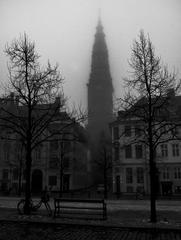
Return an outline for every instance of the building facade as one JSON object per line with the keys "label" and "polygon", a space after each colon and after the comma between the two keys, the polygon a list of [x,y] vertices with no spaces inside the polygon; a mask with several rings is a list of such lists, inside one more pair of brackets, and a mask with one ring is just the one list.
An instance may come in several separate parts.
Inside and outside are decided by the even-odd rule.
{"label": "building facade", "polygon": [[[60,112],[56,116],[46,131],[48,133],[53,132],[56,128],[56,134],[51,134],[52,137],[38,145],[33,151],[32,156],[31,187],[33,193],[40,193],[46,186],[53,191],[58,191],[61,189],[65,192],[71,190],[83,188],[89,186],[89,168],[87,159],[88,151],[85,135],[85,129],[77,123],[71,124],[71,119],[66,112]],[[26,157],[25,150],[19,136],[14,132],[1,126],[0,143],[0,190],[5,193],[11,192],[16,193],[24,191],[26,175],[25,162]],[[14,108],[14,104],[17,104],[16,100],[11,97],[6,99],[7,100],[2,99],[4,105],[5,103],[9,110]]]}
{"label": "building facade", "polygon": [[[150,192],[149,153],[148,147],[140,141],[134,141],[132,140],[142,138],[142,131],[139,131],[145,127],[142,122],[137,118],[128,118],[120,111],[115,121],[111,123],[112,140],[113,148],[112,146],[113,160],[113,192],[120,194],[134,194],[140,192],[147,194],[151,193]],[[157,171],[155,175],[157,184],[156,188],[159,195],[173,195],[181,194],[181,143],[180,139],[181,133],[181,128],[179,123],[174,130],[176,133],[174,138],[168,141],[164,141],[158,145],[155,155],[156,155],[156,161]],[[172,116],[179,113],[181,108],[181,100],[180,96],[175,96],[171,99],[174,107]]]}

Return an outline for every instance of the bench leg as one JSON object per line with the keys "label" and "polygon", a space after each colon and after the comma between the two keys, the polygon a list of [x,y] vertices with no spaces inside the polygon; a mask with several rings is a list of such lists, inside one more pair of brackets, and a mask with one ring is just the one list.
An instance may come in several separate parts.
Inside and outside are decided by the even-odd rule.
{"label": "bench leg", "polygon": [[103,210],[103,220],[106,220],[107,218],[107,209],[105,204],[104,203]]}
{"label": "bench leg", "polygon": [[53,218],[56,218],[56,208],[54,211]]}

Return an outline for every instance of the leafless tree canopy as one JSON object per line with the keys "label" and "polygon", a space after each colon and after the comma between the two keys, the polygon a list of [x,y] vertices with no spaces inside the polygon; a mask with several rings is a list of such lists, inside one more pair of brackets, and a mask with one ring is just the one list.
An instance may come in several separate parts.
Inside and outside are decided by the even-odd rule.
{"label": "leafless tree canopy", "polygon": [[157,171],[156,162],[156,150],[159,144],[172,140],[176,137],[174,133],[180,117],[175,115],[174,106],[175,93],[179,90],[180,86],[177,82],[175,73],[170,74],[166,66],[162,66],[160,57],[156,56],[154,47],[148,35],[147,38],[142,30],[140,33],[138,39],[133,42],[132,53],[129,63],[132,70],[129,78],[125,79],[125,88],[127,89],[125,95],[121,100],[122,111],[120,113],[120,118],[126,119],[137,123],[141,126],[139,130],[141,132],[140,136],[130,140],[132,143],[139,142],[146,145],[149,152],[150,189],[151,193],[151,221],[156,222],[156,207],[155,203],[156,199],[156,195],[155,186],[157,185],[156,178]]}
{"label": "leafless tree canopy", "polygon": [[[62,87],[62,79],[57,65],[52,67],[49,61],[46,67],[41,67],[39,63],[39,56],[36,52],[34,43],[29,40],[28,36],[24,33],[18,40],[14,40],[10,45],[6,45],[5,52],[9,58],[8,66],[9,74],[9,83],[7,87],[8,93],[11,97],[11,106],[7,107],[5,101],[1,105],[1,126],[9,129],[17,134],[25,146],[30,145],[32,150],[41,140],[45,130],[49,125],[53,119],[64,105],[65,104],[65,100]],[[5,99],[7,99],[6,95]]]}
{"label": "leafless tree canopy", "polygon": [[149,37],[146,38],[143,31],[140,31],[139,39],[134,41],[132,49],[132,54],[131,59],[129,62],[132,70],[132,75],[130,79],[126,81],[127,85],[136,91],[142,96],[150,97],[150,95],[155,97],[160,96],[164,97],[168,90],[175,87],[175,74],[169,74],[167,67],[163,67],[161,63],[161,57],[156,56],[154,47]]}
{"label": "leafless tree canopy", "polygon": [[141,31],[138,40],[135,40],[133,44],[131,58],[129,62],[131,69],[132,69],[130,78],[126,78],[124,82],[126,90],[125,96],[121,100],[121,106],[125,117],[138,119],[140,123],[144,125],[140,130],[145,137],[144,139],[131,139],[134,141],[138,140],[142,142],[147,145],[149,144],[149,133],[148,128],[150,123],[152,128],[154,148],[156,148],[159,144],[169,140],[173,139],[173,134],[168,135],[167,132],[173,133],[176,126],[177,119],[174,117],[173,119],[173,106],[172,99],[174,95],[179,91],[180,85],[177,81],[175,73],[169,73],[167,66],[162,66],[160,57],[156,56],[154,47],[149,37],[145,36],[143,31]]}
{"label": "leafless tree canopy", "polygon": [[63,114],[61,114],[60,109],[64,106],[65,101],[62,89],[62,79],[57,65],[52,67],[49,61],[46,67],[41,67],[39,63],[39,56],[36,52],[34,43],[29,40],[28,36],[25,34],[17,40],[14,40],[11,44],[6,46],[5,52],[9,58],[8,68],[9,72],[9,83],[8,90],[10,94],[10,97],[1,98],[0,113],[0,126],[5,129],[8,129],[14,133],[16,140],[21,141],[24,147],[26,155],[25,163],[26,167],[25,211],[28,215],[30,212],[30,207],[31,189],[30,187],[31,179],[32,151],[41,143],[48,140],[52,137],[52,133],[50,130],[52,123],[56,121],[63,122],[71,119],[66,113],[66,120]]}
{"label": "leafless tree canopy", "polygon": [[11,46],[7,45],[5,51],[10,60],[8,66],[10,83],[10,87],[14,93],[18,96],[21,104],[31,104],[33,108],[36,104],[44,103],[48,103],[52,102],[62,89],[62,79],[60,73],[58,69],[58,65],[52,67],[50,63],[48,62],[46,67],[42,68],[38,61],[40,57],[35,50],[35,44],[29,40],[27,35],[20,36],[20,39],[12,41]]}

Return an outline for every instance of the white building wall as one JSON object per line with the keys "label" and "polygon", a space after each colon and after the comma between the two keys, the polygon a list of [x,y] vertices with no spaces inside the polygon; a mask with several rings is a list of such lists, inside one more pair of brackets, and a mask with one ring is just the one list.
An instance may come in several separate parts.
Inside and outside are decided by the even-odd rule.
{"label": "white building wall", "polygon": [[[143,148],[143,159],[136,159],[135,148],[135,144],[132,144],[132,158],[125,158],[125,150],[123,146],[130,143],[132,137],[124,137],[124,129],[125,125],[130,125],[128,124],[122,123],[118,125],[119,127],[119,132],[120,140],[114,140],[113,131],[113,125],[112,127],[113,151],[113,191],[116,192],[117,190],[117,186],[116,179],[119,175],[120,183],[120,191],[125,194],[132,186],[133,192],[136,192],[137,187],[143,186],[145,193],[149,193],[149,173],[148,152],[144,145]],[[176,194],[179,188],[181,194],[181,175],[178,171],[178,175],[176,180],[175,176],[175,171],[179,168],[181,172],[181,141],[171,141],[167,143],[168,147],[168,157],[162,157],[160,146],[158,146],[157,151],[157,165],[158,169],[159,189],[161,194],[164,194],[164,189],[163,184],[171,184],[172,193]],[[138,167],[143,167],[144,171],[144,184],[137,184],[137,177],[136,173]],[[126,168],[132,168],[133,174],[133,182],[128,184],[126,181]],[[179,146],[179,156],[173,156],[172,145],[177,143]],[[114,151],[115,146],[119,146],[119,161],[114,161],[115,156]],[[163,173],[165,170],[165,168],[168,168],[169,174],[168,178],[163,178]],[[132,126],[131,130],[131,134],[134,134],[134,124],[129,123]]]}

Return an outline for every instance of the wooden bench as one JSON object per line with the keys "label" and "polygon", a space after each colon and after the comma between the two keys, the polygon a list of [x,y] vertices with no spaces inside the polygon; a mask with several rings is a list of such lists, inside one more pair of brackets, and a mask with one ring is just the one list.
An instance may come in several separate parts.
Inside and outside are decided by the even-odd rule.
{"label": "wooden bench", "polygon": [[60,198],[55,198],[54,201],[54,218],[59,217],[80,218],[93,219],[97,219],[106,220],[107,218],[107,208],[104,199],[78,199]]}

